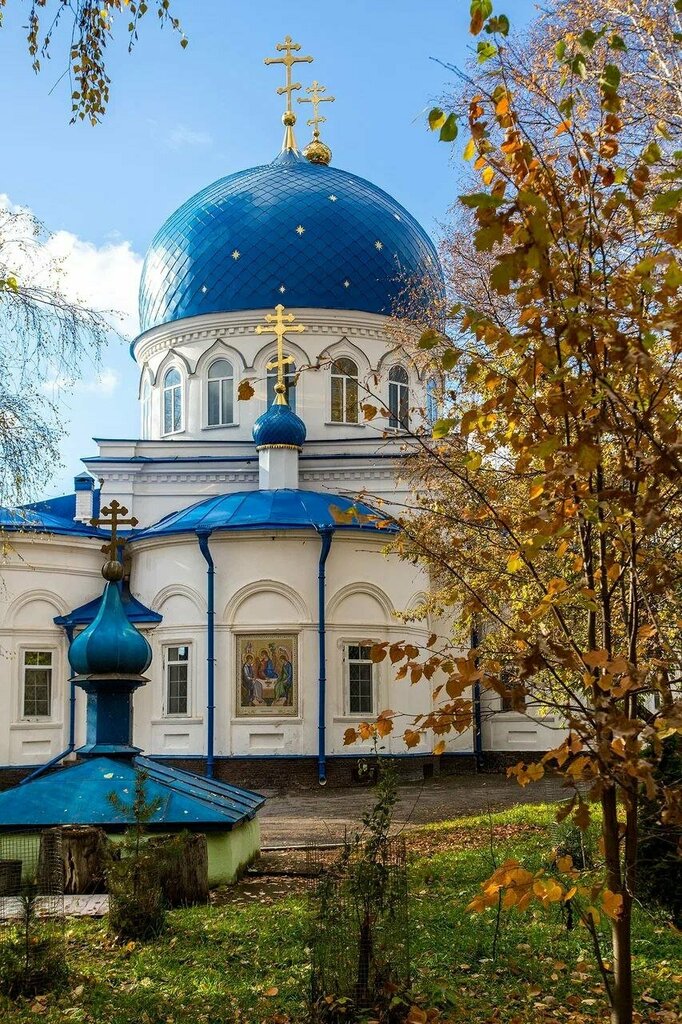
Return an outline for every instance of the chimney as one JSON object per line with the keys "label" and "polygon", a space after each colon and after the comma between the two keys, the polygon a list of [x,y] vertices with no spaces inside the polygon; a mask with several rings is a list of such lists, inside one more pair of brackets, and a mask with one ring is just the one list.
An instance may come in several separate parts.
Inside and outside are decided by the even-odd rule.
{"label": "chimney", "polygon": [[95,481],[93,477],[84,472],[76,476],[74,480],[75,498],[75,509],[74,520],[80,522],[89,524],[94,514],[94,505],[93,505]]}

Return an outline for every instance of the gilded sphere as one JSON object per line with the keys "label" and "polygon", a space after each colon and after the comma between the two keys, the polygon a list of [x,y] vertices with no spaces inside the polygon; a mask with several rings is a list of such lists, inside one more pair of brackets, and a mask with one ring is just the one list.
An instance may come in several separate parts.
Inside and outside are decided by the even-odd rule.
{"label": "gilded sphere", "polygon": [[304,148],[303,155],[310,163],[328,165],[332,157],[332,150],[325,144],[318,140],[314,140]]}
{"label": "gilded sphere", "polygon": [[296,122],[296,118],[295,114],[291,111],[286,111],[282,117],[282,121],[285,126],[290,127],[294,126]]}
{"label": "gilded sphere", "polygon": [[109,581],[119,581],[123,579],[124,573],[124,567],[118,560],[108,560],[103,566],[101,571],[104,578]]}

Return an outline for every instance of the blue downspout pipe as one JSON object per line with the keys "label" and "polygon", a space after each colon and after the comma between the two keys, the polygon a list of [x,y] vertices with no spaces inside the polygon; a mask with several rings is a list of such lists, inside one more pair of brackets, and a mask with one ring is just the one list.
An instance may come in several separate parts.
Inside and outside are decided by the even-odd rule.
{"label": "blue downspout pipe", "polygon": [[[43,774],[73,752],[75,748],[75,725],[76,703],[76,685],[72,677],[70,683],[68,744],[66,749],[57,755],[45,764],[38,767],[30,774],[20,781],[20,785],[26,784]],[[73,640],[74,626],[68,623],[63,626],[70,646]],[[69,676],[73,677],[74,673],[72,669]]]}
{"label": "blue downspout pipe", "polygon": [[318,781],[321,786],[326,785],[326,668],[326,563],[333,539],[334,529],[330,527],[318,528],[321,540],[321,547],[318,566],[318,630],[319,670],[318,693],[319,697],[318,716]]}
{"label": "blue downspout pipe", "polygon": [[[476,771],[481,771],[483,766],[482,723],[481,694],[481,688],[478,682],[473,686],[473,704],[474,750]],[[474,624],[471,631],[471,648],[477,649],[479,640],[477,626]]]}
{"label": "blue downspout pipe", "polygon": [[209,546],[209,538],[212,531],[196,531],[200,550],[207,564],[207,734],[206,757],[206,776],[211,779],[214,775],[214,744],[215,722],[215,567]]}

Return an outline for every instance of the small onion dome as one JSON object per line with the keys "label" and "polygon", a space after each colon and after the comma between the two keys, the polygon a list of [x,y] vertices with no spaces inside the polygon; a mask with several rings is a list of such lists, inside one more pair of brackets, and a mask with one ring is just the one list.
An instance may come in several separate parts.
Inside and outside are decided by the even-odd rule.
{"label": "small onion dome", "polygon": [[139,676],[150,664],[152,656],[151,648],[145,637],[129,622],[123,607],[119,584],[115,581],[108,581],[98,613],[90,625],[72,641],[69,651],[69,659],[75,673],[79,675],[122,675]]}
{"label": "small onion dome", "polygon": [[318,139],[314,139],[303,149],[303,155],[310,163],[326,165],[330,164],[332,157],[332,151],[327,145]]}
{"label": "small onion dome", "polygon": [[306,437],[306,428],[302,419],[294,413],[288,405],[275,403],[255,421],[253,432],[253,439],[258,450],[265,448],[281,447],[301,449]]}

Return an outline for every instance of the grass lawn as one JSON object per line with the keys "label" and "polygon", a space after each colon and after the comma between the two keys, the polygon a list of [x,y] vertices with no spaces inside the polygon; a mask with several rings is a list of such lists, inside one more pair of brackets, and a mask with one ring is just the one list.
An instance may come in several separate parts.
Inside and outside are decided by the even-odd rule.
{"label": "grass lawn", "polygon": [[[61,994],[15,1003],[0,1000],[0,1020],[5,1024],[80,1022],[114,1024],[210,1024],[305,1021],[309,973],[305,893],[255,898],[246,892],[219,905],[170,913],[166,933],[155,943],[119,946],[108,937],[105,922],[70,919],[67,928],[71,983]],[[443,1020],[481,1024],[485,1022],[577,1021],[604,1020],[604,1000],[584,930],[567,931],[559,909],[504,913],[495,962],[491,958],[495,913],[470,917],[465,908],[483,878],[491,872],[489,818],[468,817],[409,833],[411,884],[410,922],[414,986],[421,1005],[440,1007]],[[678,1022],[678,998],[682,987],[682,937],[660,916],[640,909],[636,918],[634,949],[639,1011],[643,1021]],[[539,865],[551,843],[547,828],[554,815],[549,807],[524,806],[492,816],[496,859],[515,856],[528,866]]]}

